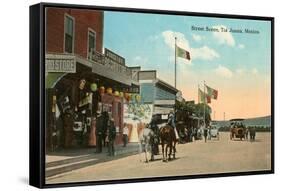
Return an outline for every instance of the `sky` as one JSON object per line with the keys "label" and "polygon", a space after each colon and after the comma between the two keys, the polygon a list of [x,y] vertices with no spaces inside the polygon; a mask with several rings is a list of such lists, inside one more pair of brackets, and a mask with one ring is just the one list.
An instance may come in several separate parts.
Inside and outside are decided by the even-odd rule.
{"label": "sky", "polygon": [[[175,54],[175,37],[177,37],[177,45],[182,48],[190,52],[191,61],[177,57],[177,89],[181,90],[185,99],[198,101],[198,86],[203,90],[204,82],[211,87],[218,90],[218,99],[213,101],[210,105],[212,109],[212,118],[216,120],[223,120],[225,115],[225,119],[240,118],[247,118],[271,115],[271,26],[269,21],[263,21],[240,19],[232,19],[186,16],[116,12],[105,12],[104,23],[104,46],[125,58],[127,66],[141,66],[142,70],[157,70],[157,77],[174,86]],[[206,31],[206,27],[218,29],[219,32]],[[229,32],[230,29],[241,30],[244,32],[240,33]],[[245,33],[245,29],[258,31],[258,33]],[[204,31],[192,30],[192,28],[199,27],[204,28]],[[222,32],[221,28],[227,29],[228,32]]]}

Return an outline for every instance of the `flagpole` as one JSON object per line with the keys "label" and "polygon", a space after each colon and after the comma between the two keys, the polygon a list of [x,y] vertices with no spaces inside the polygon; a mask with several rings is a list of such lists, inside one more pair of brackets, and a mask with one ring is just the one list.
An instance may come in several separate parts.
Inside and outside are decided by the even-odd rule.
{"label": "flagpole", "polygon": [[177,37],[175,37],[175,87],[176,89],[177,81],[176,76],[177,78],[176,74],[177,68],[177,63],[176,65],[177,61],[177,46],[176,41],[177,43]]}
{"label": "flagpole", "polygon": [[200,103],[199,99],[200,101],[199,95],[199,91],[200,87],[198,83],[198,104]]}
{"label": "flagpole", "polygon": [[205,118],[205,110],[206,100],[207,96],[206,98],[205,87],[205,79],[204,81],[204,129],[206,127]]}

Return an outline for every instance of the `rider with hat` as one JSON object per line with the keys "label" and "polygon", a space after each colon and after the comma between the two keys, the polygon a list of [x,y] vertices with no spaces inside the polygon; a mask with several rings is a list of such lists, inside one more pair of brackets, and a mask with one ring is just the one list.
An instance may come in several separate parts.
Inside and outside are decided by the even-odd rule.
{"label": "rider with hat", "polygon": [[167,124],[173,127],[174,131],[175,131],[176,139],[179,139],[179,136],[176,128],[175,121],[175,116],[173,112],[171,111],[169,114],[168,119],[168,123]]}

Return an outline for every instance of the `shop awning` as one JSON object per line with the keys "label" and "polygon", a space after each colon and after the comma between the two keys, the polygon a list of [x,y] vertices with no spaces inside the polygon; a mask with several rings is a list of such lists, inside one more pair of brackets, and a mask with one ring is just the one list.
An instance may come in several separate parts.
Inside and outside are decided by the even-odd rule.
{"label": "shop awning", "polygon": [[45,83],[45,88],[53,88],[55,86],[56,82],[60,81],[58,80],[60,79],[65,75],[68,73],[46,73],[45,80],[46,80]]}

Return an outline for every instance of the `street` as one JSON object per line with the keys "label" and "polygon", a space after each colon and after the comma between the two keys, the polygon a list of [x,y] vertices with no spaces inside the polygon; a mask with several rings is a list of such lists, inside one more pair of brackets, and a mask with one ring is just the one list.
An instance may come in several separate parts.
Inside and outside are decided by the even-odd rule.
{"label": "street", "polygon": [[[166,163],[162,162],[162,154],[156,156],[156,160],[148,163],[140,162],[140,155],[136,154],[117,159],[96,164],[47,178],[46,183],[50,184],[55,183],[93,181],[103,180],[122,179],[165,176],[182,175],[186,175],[218,173],[235,172],[247,171],[266,170],[271,169],[271,133],[257,133],[256,140],[255,142],[235,140],[229,140],[229,132],[220,132],[220,139],[213,138],[206,143],[202,140],[195,141],[195,142],[177,145],[176,159]],[[141,159],[144,159],[143,154]]]}

